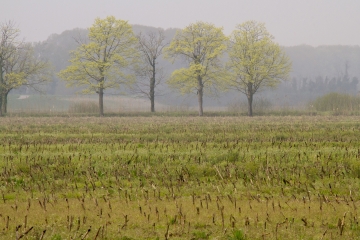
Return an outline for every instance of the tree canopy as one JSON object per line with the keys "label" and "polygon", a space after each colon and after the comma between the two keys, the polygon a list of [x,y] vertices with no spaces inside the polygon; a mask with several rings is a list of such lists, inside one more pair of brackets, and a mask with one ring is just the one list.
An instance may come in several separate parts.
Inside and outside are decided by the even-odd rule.
{"label": "tree canopy", "polygon": [[227,37],[223,34],[223,29],[216,27],[212,24],[201,22],[196,22],[177,32],[169,46],[165,49],[167,58],[174,60],[178,57],[180,57],[188,62],[188,67],[175,70],[172,74],[168,82],[171,87],[178,89],[183,93],[196,92],[198,96],[199,116],[203,115],[203,98],[204,90],[212,92],[216,91],[222,85],[225,72],[222,66],[220,59],[226,48]]}
{"label": "tree canopy", "polygon": [[104,114],[103,100],[104,90],[111,88],[119,89],[121,85],[133,83],[135,77],[127,70],[137,58],[137,51],[135,47],[137,40],[133,32],[130,24],[126,21],[122,20],[117,20],[114,16],[110,16],[104,19],[96,18],[94,24],[89,28],[88,41],[81,39],[77,39],[79,45],[77,49],[71,53],[70,65],[64,70],[60,71],[59,76],[67,82],[69,86],[86,86],[82,93],[91,93],[96,92],[99,96],[99,112],[101,116]]}
{"label": "tree canopy", "polygon": [[230,39],[230,43],[229,58],[230,56],[229,66],[232,71],[233,76],[229,82],[230,88],[237,90],[245,94],[248,100],[248,115],[252,117],[252,106],[253,96],[255,93],[263,88],[270,87],[274,87],[284,80],[288,78],[291,68],[291,64],[289,59],[280,47],[280,46],[273,41],[273,37],[266,29],[264,24],[253,21],[248,21],[239,25],[238,25],[231,35]]}

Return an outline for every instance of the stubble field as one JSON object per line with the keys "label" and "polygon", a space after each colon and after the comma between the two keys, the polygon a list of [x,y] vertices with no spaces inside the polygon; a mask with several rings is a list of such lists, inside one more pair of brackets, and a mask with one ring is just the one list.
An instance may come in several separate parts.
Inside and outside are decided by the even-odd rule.
{"label": "stubble field", "polygon": [[360,203],[360,117],[314,117],[165,117],[50,117],[0,118],[0,239],[260,239],[360,239],[359,213]]}

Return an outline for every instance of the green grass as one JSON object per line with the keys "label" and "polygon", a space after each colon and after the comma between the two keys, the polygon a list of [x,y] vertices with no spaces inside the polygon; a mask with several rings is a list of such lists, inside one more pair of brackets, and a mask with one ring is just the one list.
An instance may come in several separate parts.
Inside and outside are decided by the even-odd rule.
{"label": "green grass", "polygon": [[294,116],[290,117],[262,116],[252,117],[163,117],[155,115],[139,117],[28,117],[24,118],[10,117],[0,118],[0,225],[0,239],[14,239],[16,226],[20,235],[33,227],[26,235],[24,239],[39,239],[45,229],[45,239],[80,239],[86,235],[90,239],[300,239],[359,239],[358,210],[360,206],[360,156],[358,140],[360,133],[360,118],[355,116]]}

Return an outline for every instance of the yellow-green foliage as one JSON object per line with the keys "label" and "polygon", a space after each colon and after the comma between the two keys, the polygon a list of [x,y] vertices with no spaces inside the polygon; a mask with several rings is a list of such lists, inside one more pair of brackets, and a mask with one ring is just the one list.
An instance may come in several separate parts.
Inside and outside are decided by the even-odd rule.
{"label": "yellow-green foliage", "polygon": [[242,24],[238,25],[231,35],[230,40],[229,55],[230,57],[229,66],[232,70],[233,76],[230,82],[230,87],[246,94],[246,95],[253,94],[262,87],[274,87],[282,80],[287,79],[288,76],[291,69],[291,64],[289,59],[274,41],[272,36],[266,29],[264,24],[253,21],[249,21]]}
{"label": "yellow-green foliage", "polygon": [[[219,58],[221,57],[226,49],[226,44],[227,38],[223,33],[223,29],[214,26],[213,24],[201,22],[196,22],[177,32],[174,38],[170,44],[165,50],[165,56],[170,59],[174,60],[178,57],[186,59],[189,63],[189,67],[175,70],[172,74],[168,82],[170,86],[178,89],[183,93],[188,93],[201,90],[203,86],[205,90],[211,90],[223,85],[224,81],[225,72],[221,65]],[[199,79],[203,82],[199,85]]]}
{"label": "yellow-green foliage", "polygon": [[101,89],[118,88],[123,84],[128,84],[134,81],[134,76],[125,72],[123,70],[135,61],[137,56],[137,52],[134,47],[137,41],[133,33],[131,25],[127,21],[115,19],[112,15],[104,19],[97,18],[94,23],[89,29],[89,43],[80,43],[79,47],[71,53],[71,65],[59,73],[59,76],[66,81],[68,86],[84,86],[88,87],[82,91],[85,93],[92,93],[97,92]]}
{"label": "yellow-green foliage", "polygon": [[14,89],[26,84],[31,84],[32,82],[30,78],[36,78],[38,82],[40,81],[42,82],[49,81],[49,74],[48,70],[50,69],[49,64],[38,59],[34,55],[33,47],[27,44],[20,49],[15,50],[11,57],[7,59],[5,67],[6,69],[4,76],[4,85],[5,89],[9,90]]}

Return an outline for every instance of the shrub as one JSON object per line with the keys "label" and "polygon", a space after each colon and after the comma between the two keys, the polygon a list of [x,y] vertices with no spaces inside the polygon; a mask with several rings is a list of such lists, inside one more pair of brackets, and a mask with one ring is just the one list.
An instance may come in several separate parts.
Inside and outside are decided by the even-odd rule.
{"label": "shrub", "polygon": [[99,112],[99,108],[97,103],[95,102],[90,101],[90,102],[81,101],[79,102],[75,102],[70,104],[69,107],[69,112],[72,113],[97,113]]}
{"label": "shrub", "polygon": [[360,98],[355,96],[352,96],[348,94],[336,93],[333,92],[320,97],[311,102],[310,101],[310,106],[314,108],[317,111],[331,111],[335,112],[340,113],[347,111],[359,111],[360,109]]}

